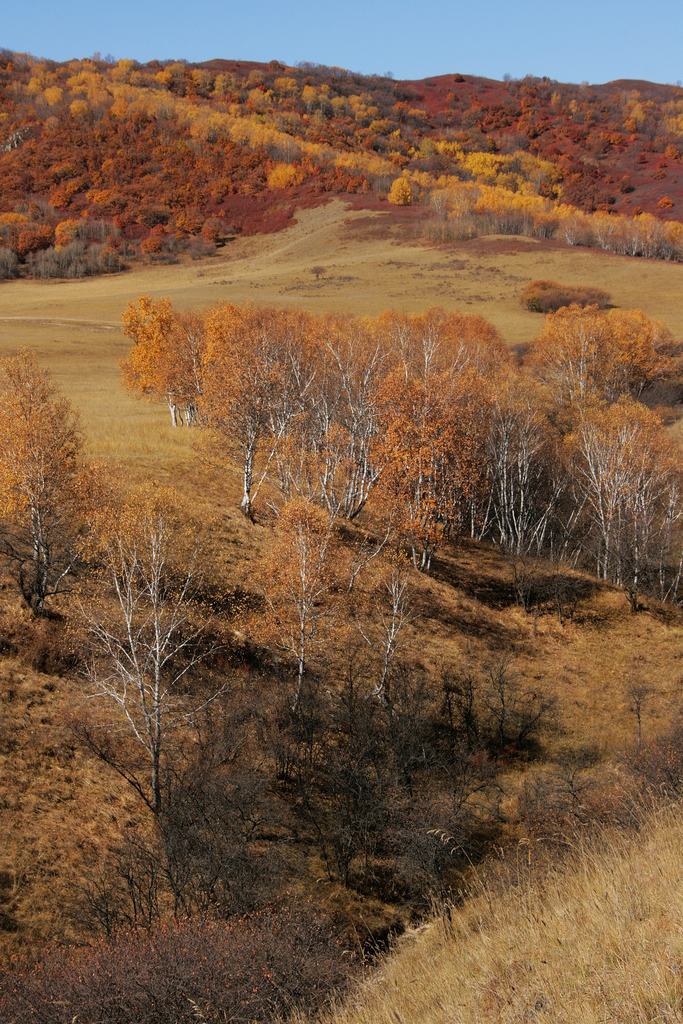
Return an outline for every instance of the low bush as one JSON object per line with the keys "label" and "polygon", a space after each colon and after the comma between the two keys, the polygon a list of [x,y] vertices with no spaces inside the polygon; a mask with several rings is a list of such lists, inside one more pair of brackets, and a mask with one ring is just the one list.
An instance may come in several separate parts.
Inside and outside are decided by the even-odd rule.
{"label": "low bush", "polygon": [[0,280],[5,279],[10,279],[16,276],[17,272],[18,260],[16,253],[12,249],[6,248],[0,248]]}
{"label": "low bush", "polygon": [[609,294],[601,289],[585,285],[566,285],[550,280],[537,280],[529,283],[522,293],[521,298],[522,305],[532,312],[545,313],[554,312],[560,308],[574,304],[581,306],[589,306],[594,305],[602,309],[607,308],[611,302]]}
{"label": "low bush", "polygon": [[649,792],[657,796],[672,800],[679,800],[683,795],[683,726],[677,722],[667,733],[646,742],[638,743],[626,758],[627,766],[640,780],[643,787]]}
{"label": "low bush", "polygon": [[42,963],[24,971],[13,971],[0,978],[0,1019],[18,1024],[132,1024],[194,1024],[198,1021],[275,1021],[295,1007],[314,1011],[334,989],[341,987],[350,975],[352,958],[338,943],[331,932],[304,907],[298,906],[295,911],[279,910],[222,923],[197,919],[160,927],[152,932],[133,931],[119,934],[116,940],[77,950],[55,950]]}
{"label": "low bush", "polygon": [[81,241],[75,241],[61,248],[50,248],[35,254],[30,261],[29,270],[31,276],[38,279],[60,278],[73,279],[108,273],[114,273],[123,269],[124,265],[119,255],[112,249],[104,245],[92,245],[88,247]]}

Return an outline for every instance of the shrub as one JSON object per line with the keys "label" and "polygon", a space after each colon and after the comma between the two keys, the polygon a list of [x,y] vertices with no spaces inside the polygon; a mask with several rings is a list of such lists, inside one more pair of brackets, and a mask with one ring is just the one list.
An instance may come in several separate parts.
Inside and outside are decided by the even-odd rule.
{"label": "shrub", "polygon": [[216,244],[207,240],[202,236],[192,236],[187,242],[185,249],[192,259],[200,259],[207,256],[215,255],[216,251]]}
{"label": "shrub", "polygon": [[59,249],[50,248],[33,256],[30,262],[30,273],[32,277],[41,279],[54,278],[76,279],[103,273],[113,273],[122,270],[124,265],[118,254],[109,247],[96,245],[88,247],[81,241],[76,241]]}
{"label": "shrub", "polygon": [[268,188],[272,190],[283,189],[289,187],[298,183],[298,175],[297,168],[290,164],[282,163],[277,163],[268,174],[267,181]]}
{"label": "shrub", "polygon": [[683,794],[683,726],[676,724],[669,732],[645,743],[638,743],[626,758],[627,765],[648,792],[674,800],[680,799]]}
{"label": "shrub", "polygon": [[201,237],[207,244],[215,247],[217,245],[224,245],[232,233],[232,229],[225,222],[222,218],[216,217],[210,217],[205,220],[201,229]]}
{"label": "shrub", "polygon": [[522,305],[532,312],[544,313],[553,312],[560,308],[574,304],[581,306],[588,306],[595,305],[602,309],[607,308],[611,302],[609,294],[601,289],[585,285],[564,285],[554,281],[546,280],[537,280],[529,283],[522,293],[521,298]]}
{"label": "shrub", "polygon": [[195,920],[164,926],[152,933],[130,932],[119,935],[112,943],[102,942],[88,949],[52,952],[37,968],[0,975],[0,1019],[19,1024],[127,1024],[136,1020],[151,1024],[196,1024],[196,1020],[274,1021],[296,1006],[311,1010],[319,1006],[331,990],[342,985],[350,974],[350,960],[328,929],[299,905],[295,912],[280,910],[226,922]]}
{"label": "shrub", "polygon": [[12,250],[8,248],[0,248],[0,280],[5,279],[10,279],[16,276],[18,261],[16,253]]}
{"label": "shrub", "polygon": [[48,224],[28,224],[19,232],[16,247],[18,256],[23,260],[33,254],[49,248],[52,244],[54,240],[54,229]]}
{"label": "shrub", "polygon": [[64,248],[79,238],[79,230],[81,225],[81,221],[77,219],[65,219],[57,224],[55,228],[55,244],[56,248]]}

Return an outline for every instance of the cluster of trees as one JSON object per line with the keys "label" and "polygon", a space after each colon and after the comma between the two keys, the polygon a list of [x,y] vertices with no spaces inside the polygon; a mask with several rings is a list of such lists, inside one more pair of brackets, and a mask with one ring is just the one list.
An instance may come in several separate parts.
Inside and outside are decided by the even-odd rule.
{"label": "cluster of trees", "polygon": [[[609,94],[537,80],[496,84],[455,76],[451,83],[401,83],[321,68],[288,69],[276,63],[246,69],[229,62],[207,65],[82,61],[60,64],[5,52],[0,59],[0,100],[4,112],[0,156],[5,207],[0,216],[4,252],[0,254],[0,273],[6,276],[31,267],[30,254],[63,246],[73,224],[105,220],[112,228],[107,250],[155,259],[172,257],[177,251],[209,252],[233,231],[271,229],[288,222],[282,192],[305,185],[310,192],[361,192],[373,188],[403,205],[430,198],[440,212],[430,219],[430,231],[450,238],[488,231],[524,232],[651,258],[681,258],[676,175],[682,165],[677,100],[618,90]],[[50,259],[41,263],[41,274],[60,270]],[[457,193],[446,217],[443,194]],[[34,214],[36,202],[50,207],[48,216]]]}
{"label": "cluster of trees", "polygon": [[[288,894],[309,858],[330,886],[345,886],[363,896],[425,905],[431,892],[447,890],[464,864],[481,853],[500,826],[500,776],[513,758],[533,755],[552,713],[552,701],[517,678],[508,663],[493,663],[487,672],[446,672],[435,683],[405,655],[405,641],[415,614],[408,562],[385,538],[344,542],[322,495],[291,497],[281,509],[268,550],[253,564],[251,599],[244,605],[222,585],[192,513],[177,492],[147,484],[126,492],[87,461],[76,416],[35,360],[25,353],[4,361],[1,380],[0,529],[3,563],[34,616],[68,615],[72,649],[91,712],[80,710],[74,726],[78,742],[130,788],[147,814],[126,830],[96,873],[72,897],[81,923],[105,933],[107,944],[45,963],[40,972],[12,973],[3,981],[0,1009],[15,1019],[59,1019],[62,1012],[115,1021],[127,1013],[147,1013],[150,1020],[194,1019],[198,1009],[277,1015],[296,1003],[314,1005],[347,975],[335,933],[314,918],[293,924]],[[296,318],[283,335],[297,380],[308,389],[298,345],[310,343],[308,319]],[[251,325],[255,342],[278,323],[279,314],[242,310],[240,323]],[[281,364],[272,359],[268,399],[282,417]],[[333,505],[351,492],[341,470],[329,489]],[[245,416],[244,425],[259,423],[253,466],[261,467],[266,426]],[[183,317],[181,329],[168,309],[172,329],[191,339],[198,321]],[[193,397],[192,422],[204,422],[203,389]],[[148,324],[156,308],[146,305],[147,338],[163,340]],[[233,337],[224,324],[212,356]]]}
{"label": "cluster of trees", "polygon": [[588,285],[566,285],[552,280],[536,280],[529,283],[522,292],[520,298],[522,303],[530,312],[545,313],[554,312],[561,308],[572,305],[585,306],[593,305],[603,309],[608,307],[611,303],[609,294],[604,290]]}
{"label": "cluster of trees", "polygon": [[422,173],[414,172],[399,179],[403,192],[412,199],[421,189],[428,201],[424,229],[428,237],[444,241],[469,238],[489,233],[514,234],[543,239],[554,238],[570,246],[587,246],[626,256],[679,261],[683,255],[683,225],[677,220],[662,220],[647,211],[630,216],[599,210],[591,213],[583,212],[565,202],[556,202],[527,190],[514,192],[497,185],[480,185],[445,176],[434,179]]}
{"label": "cluster of trees", "polygon": [[177,314],[168,301],[142,298],[127,309],[124,328],[135,343],[124,365],[127,383],[136,391],[169,401],[172,423],[199,424],[215,454],[242,467],[242,511],[253,517],[256,498],[267,492],[266,503],[297,498],[319,506],[331,520],[355,520],[366,507],[382,529],[411,551],[415,566],[427,570],[440,543],[463,534],[492,541],[515,556],[547,556],[595,571],[600,577],[624,587],[636,608],[641,590],[672,599],[679,593],[681,500],[677,450],[657,414],[641,402],[655,383],[674,373],[673,343],[666,329],[640,312],[573,305],[549,314],[522,367],[515,366],[492,326],[481,318],[432,310],[420,315],[383,314],[375,319],[325,316],[251,307],[218,306],[202,316]]}

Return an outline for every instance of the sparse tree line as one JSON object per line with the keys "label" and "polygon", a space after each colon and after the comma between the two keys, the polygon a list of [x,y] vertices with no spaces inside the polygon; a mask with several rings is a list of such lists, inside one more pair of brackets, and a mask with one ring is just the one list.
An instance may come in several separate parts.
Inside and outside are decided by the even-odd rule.
{"label": "sparse tree line", "polygon": [[456,241],[494,233],[525,236],[540,239],[555,239],[573,247],[589,247],[624,256],[675,261],[683,260],[683,226],[677,220],[662,220],[649,212],[628,216],[602,211],[586,213],[564,202],[555,202],[527,190],[515,191],[496,185],[479,185],[448,177],[430,181],[426,175],[415,172],[410,176],[395,180],[402,185],[394,190],[394,201],[399,205],[410,205],[423,189],[426,202],[423,226],[426,237],[442,242]]}
{"label": "sparse tree line", "polygon": [[679,451],[656,411],[643,404],[655,387],[678,373],[674,343],[664,327],[638,311],[569,306],[550,314],[521,366],[515,364],[492,326],[479,317],[432,310],[420,315],[383,314],[373,319],[327,316],[245,306],[218,306],[203,315],[177,313],[168,301],[142,298],[127,309],[124,328],[135,343],[123,366],[127,382],[135,391],[168,401],[172,424],[198,425],[205,433],[208,447],[218,458],[242,468],[242,512],[253,517],[257,501],[272,508],[297,498],[316,504],[335,520],[356,520],[363,511],[410,551],[415,566],[427,571],[440,544],[463,535],[495,543],[515,557],[540,556],[587,570],[625,589],[635,610],[641,592],[677,601],[681,585],[681,484]]}
{"label": "sparse tree line", "polygon": [[0,280],[18,277],[21,271],[37,279],[56,278],[70,279],[117,272],[125,268],[126,245],[122,243],[119,232],[112,223],[99,219],[66,218],[61,220],[48,202],[36,200],[25,204],[23,210],[0,213]]}

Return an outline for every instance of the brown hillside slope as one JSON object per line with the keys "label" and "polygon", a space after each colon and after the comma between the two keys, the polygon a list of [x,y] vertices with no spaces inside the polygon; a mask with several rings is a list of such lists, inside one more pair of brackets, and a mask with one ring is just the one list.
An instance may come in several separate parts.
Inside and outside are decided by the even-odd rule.
{"label": "brown hillside slope", "polygon": [[[516,678],[558,700],[555,727],[545,738],[540,760],[514,765],[505,780],[505,805],[514,820],[517,795],[526,780],[532,781],[538,771],[565,762],[568,756],[588,759],[594,779],[609,786],[622,750],[632,744],[636,729],[628,689],[636,683],[651,691],[643,711],[643,736],[648,741],[667,730],[677,701],[683,634],[681,614],[662,618],[655,609],[632,617],[622,594],[603,586],[580,603],[574,622],[561,626],[554,614],[528,615],[513,603],[511,566],[501,554],[480,545],[443,551],[430,578],[414,573],[416,618],[406,639],[404,654],[438,677],[440,667],[451,665],[480,667],[508,655]],[[90,713],[89,686],[76,670],[55,663],[54,652],[68,647],[58,630],[36,630],[8,591],[0,598],[0,635],[16,653],[0,657],[0,824],[0,958],[14,950],[37,950],[44,941],[74,940],[83,935],[78,906],[87,882],[95,880],[109,852],[127,828],[139,826],[145,815],[123,784],[76,744],[70,723]],[[269,541],[267,531],[230,517],[215,540],[224,546],[227,573],[234,582],[247,582],[260,547]],[[322,879],[319,863],[302,859],[301,885],[325,906],[345,915],[350,896]],[[363,922],[393,920],[397,909],[367,901],[360,911]],[[202,505],[210,508],[211,493],[202,496]]]}
{"label": "brown hillside slope", "polygon": [[[129,346],[119,327],[122,309],[136,294],[169,295],[180,308],[204,307],[219,301],[255,301],[300,308],[376,313],[389,306],[419,311],[437,303],[492,317],[510,344],[528,341],[540,328],[540,319],[520,308],[518,292],[542,268],[562,281],[592,281],[607,288],[620,306],[641,305],[681,334],[680,269],[670,264],[638,262],[589,252],[576,253],[522,240],[479,239],[452,250],[431,249],[388,233],[382,216],[349,212],[341,202],[302,212],[295,226],[280,235],[239,240],[223,256],[195,263],[150,267],[125,275],[82,282],[12,282],[0,289],[0,352],[11,352],[21,345],[33,346],[82,413],[88,443],[98,460],[120,462],[131,479],[149,478],[174,483],[193,500],[208,527],[227,582],[244,584],[271,533],[238,514],[238,473],[212,474],[196,455],[193,431],[171,430],[165,409],[134,398],[123,390],[118,362]],[[514,602],[510,562],[485,546],[467,545],[442,552],[429,578],[414,574],[419,617],[411,627],[407,654],[437,675],[449,663],[480,667],[504,653],[512,656],[515,673],[528,685],[558,697],[558,729],[544,738],[543,759],[505,780],[510,805],[529,771],[559,762],[570,752],[588,753],[609,778],[620,751],[633,741],[635,725],[627,689],[637,683],[655,691],[644,712],[643,733],[648,740],[668,728],[680,689],[682,626],[680,614],[656,608],[633,617],[623,596],[607,586],[595,586],[581,603],[574,622],[561,626],[552,611],[527,616]],[[102,862],[127,825],[140,819],[140,811],[97,763],[75,747],[68,720],[88,704],[84,680],[50,658],[51,637],[40,638],[22,619],[12,592],[0,593],[0,780],[4,798],[0,805],[0,902],[6,929],[0,924],[0,950],[39,948],[41,941],[80,937],[72,909],[75,888]],[[301,870],[302,886],[327,906],[348,906],[349,894],[320,879],[320,864],[308,861]],[[367,901],[361,908],[364,926],[376,908]],[[327,268],[319,281],[310,270],[317,263]],[[382,924],[397,910],[381,906]]]}
{"label": "brown hillside slope", "polygon": [[602,853],[585,849],[566,867],[557,869],[541,882],[534,882],[533,867],[528,881],[502,895],[486,890],[453,913],[449,922],[438,921],[406,938],[373,979],[336,1012],[324,1018],[324,1024],[471,1024],[543,1021],[552,1024],[601,1024],[608,1021],[630,1024],[681,1021],[683,937],[680,926],[683,901],[680,868],[683,817],[679,808],[654,817],[638,837],[609,836]]}

